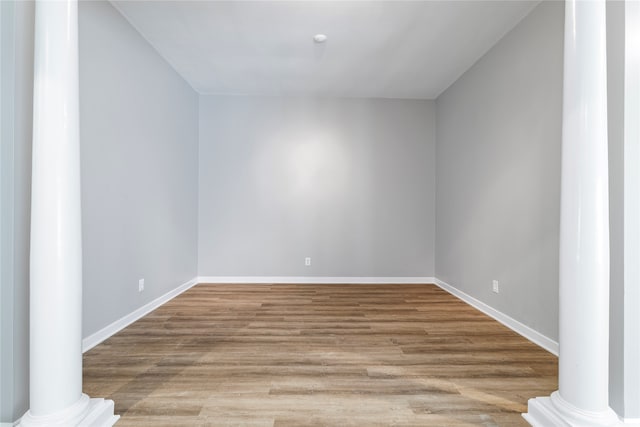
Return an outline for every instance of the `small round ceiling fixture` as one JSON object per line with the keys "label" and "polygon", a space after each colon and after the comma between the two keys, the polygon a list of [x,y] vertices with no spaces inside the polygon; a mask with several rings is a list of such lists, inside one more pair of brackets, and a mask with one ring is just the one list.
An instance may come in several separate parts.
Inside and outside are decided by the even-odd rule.
{"label": "small round ceiling fixture", "polygon": [[327,36],[324,34],[316,34],[313,38],[314,42],[317,43],[323,43],[327,40]]}

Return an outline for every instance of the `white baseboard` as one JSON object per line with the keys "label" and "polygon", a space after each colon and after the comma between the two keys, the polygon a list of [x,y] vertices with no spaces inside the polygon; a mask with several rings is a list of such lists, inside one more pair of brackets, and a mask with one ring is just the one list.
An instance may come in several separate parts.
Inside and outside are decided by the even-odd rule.
{"label": "white baseboard", "polygon": [[[293,284],[297,283],[306,284],[434,284],[491,317],[524,337],[555,355],[558,355],[558,343],[553,340],[469,295],[434,277],[329,277],[319,276],[315,277],[279,276],[198,276],[167,293],[82,340],[83,353],[87,351],[142,317],[195,285],[199,283],[222,284]],[[10,425],[1,424],[0,427],[9,427]]]}
{"label": "white baseboard", "polygon": [[[134,322],[180,294],[184,292],[198,283],[197,278],[194,278],[148,303],[138,309],[114,322],[102,329],[90,335],[82,340],[82,349],[83,353],[89,350],[97,345]],[[3,424],[1,427],[5,427]]]}
{"label": "white baseboard", "polygon": [[198,283],[221,284],[323,284],[434,284],[436,279],[433,277],[351,277],[301,276],[298,277],[294,276],[199,276],[197,279]]}
{"label": "white baseboard", "polygon": [[557,342],[540,333],[505,314],[495,309],[471,296],[444,282],[436,278],[433,282],[439,287],[455,296],[484,313],[496,320],[527,339],[557,356],[559,347]]}

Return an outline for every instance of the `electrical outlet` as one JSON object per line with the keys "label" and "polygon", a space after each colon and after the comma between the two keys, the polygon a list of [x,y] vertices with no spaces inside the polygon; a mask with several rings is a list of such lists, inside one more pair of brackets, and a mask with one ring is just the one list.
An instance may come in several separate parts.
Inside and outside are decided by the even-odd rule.
{"label": "electrical outlet", "polygon": [[499,284],[498,280],[493,280],[492,287],[493,285],[493,292],[495,293],[499,293]]}
{"label": "electrical outlet", "polygon": [[144,279],[140,279],[139,281],[138,288],[139,292],[140,292],[144,291],[145,281]]}
{"label": "electrical outlet", "polygon": [[311,266],[311,257],[306,257],[305,260],[305,266]]}

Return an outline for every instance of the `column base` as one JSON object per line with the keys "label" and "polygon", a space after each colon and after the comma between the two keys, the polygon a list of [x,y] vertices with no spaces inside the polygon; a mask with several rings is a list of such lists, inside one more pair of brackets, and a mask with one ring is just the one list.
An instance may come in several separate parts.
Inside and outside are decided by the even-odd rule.
{"label": "column base", "polygon": [[42,416],[34,415],[29,410],[20,420],[17,427],[43,427],[47,426],[72,427],[112,427],[117,421],[120,415],[114,415],[114,401],[97,398],[90,399],[89,396],[83,393],[78,401],[62,411]]}
{"label": "column base", "polygon": [[623,424],[611,408],[603,412],[597,412],[585,411],[575,407],[564,400],[556,390],[550,397],[541,397],[530,399],[528,403],[528,413],[522,414],[526,421],[533,427],[546,427],[550,426],[559,427],[599,427],[622,426]]}

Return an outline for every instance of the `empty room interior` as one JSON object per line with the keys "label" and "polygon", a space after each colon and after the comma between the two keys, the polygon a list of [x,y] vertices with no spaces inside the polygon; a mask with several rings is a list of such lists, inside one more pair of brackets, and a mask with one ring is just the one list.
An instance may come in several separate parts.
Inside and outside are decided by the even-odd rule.
{"label": "empty room interior", "polygon": [[1,319],[0,426],[501,426],[587,426],[640,425],[640,153],[640,53],[640,4],[636,1],[71,1],[4,1],[0,2],[1,69],[0,236]]}

